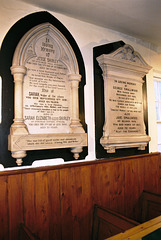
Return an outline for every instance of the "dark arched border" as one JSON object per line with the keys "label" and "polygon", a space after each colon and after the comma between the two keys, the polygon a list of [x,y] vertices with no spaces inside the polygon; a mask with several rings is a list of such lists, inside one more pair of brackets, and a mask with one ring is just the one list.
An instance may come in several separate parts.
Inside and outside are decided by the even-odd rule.
{"label": "dark arched border", "polygon": [[[11,74],[10,68],[12,64],[12,60],[15,49],[18,43],[25,33],[37,25],[43,23],[48,22],[55,26],[66,38],[72,47],[74,51],[77,58],[79,69],[80,74],[82,75],[82,79],[79,88],[79,99],[80,119],[85,131],[87,130],[85,122],[84,111],[84,96],[85,74],[85,70],[83,58],[79,48],[76,42],[70,33],[64,25],[57,19],[52,15],[45,11],[40,12],[36,12],[26,16],[15,23],[8,32],[4,38],[0,52],[0,75],[2,78],[2,122],[0,125],[0,164],[3,164],[4,167],[11,167],[16,166],[15,160],[11,157],[11,153],[8,150],[8,138],[10,126],[12,124],[14,115],[13,101],[14,95],[13,90],[14,92],[13,78]],[[26,158],[24,158],[23,165],[31,165],[34,160],[42,159],[59,158],[63,158],[65,161],[74,160],[73,155],[68,149],[56,149],[54,150],[30,151],[29,150]],[[87,146],[80,155],[80,159],[84,159],[87,154]]]}

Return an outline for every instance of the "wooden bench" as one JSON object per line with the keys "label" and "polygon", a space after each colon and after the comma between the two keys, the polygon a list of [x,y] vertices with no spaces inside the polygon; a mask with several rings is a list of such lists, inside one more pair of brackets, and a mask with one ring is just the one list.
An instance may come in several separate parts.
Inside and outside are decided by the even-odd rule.
{"label": "wooden bench", "polygon": [[159,216],[161,215],[161,195],[159,194],[154,193],[146,191],[143,191],[142,195],[140,199],[140,217],[139,221],[142,223]]}
{"label": "wooden bench", "polygon": [[22,223],[21,222],[19,229],[19,240],[38,240],[39,238],[34,234]]}
{"label": "wooden bench", "polygon": [[157,217],[161,215],[161,195],[159,194],[154,193],[146,191],[143,191],[143,192],[138,202],[139,213],[139,217],[137,220],[138,222],[135,221],[131,219],[125,217],[115,212],[97,205],[94,206],[93,224],[92,233],[92,240],[101,240],[107,238],[108,238],[117,234],[123,232],[140,224]]}
{"label": "wooden bench", "polygon": [[161,238],[161,231],[160,233],[161,225],[161,216],[160,216],[139,225],[135,227],[128,230],[123,233],[120,233],[114,236],[107,239],[108,240],[144,240],[150,240],[155,239],[160,240]]}
{"label": "wooden bench", "polygon": [[95,205],[94,208],[93,222],[92,235],[92,240],[102,240],[106,238],[110,237],[121,232],[127,231],[126,230],[138,225],[140,223],[138,223],[119,214],[115,212],[97,205]]}

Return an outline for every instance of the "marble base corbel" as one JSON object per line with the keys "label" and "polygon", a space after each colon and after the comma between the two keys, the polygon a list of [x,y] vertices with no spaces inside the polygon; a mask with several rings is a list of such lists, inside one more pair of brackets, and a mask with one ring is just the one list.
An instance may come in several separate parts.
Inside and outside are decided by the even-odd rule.
{"label": "marble base corbel", "polygon": [[85,133],[71,133],[65,134],[62,133],[58,134],[38,134],[18,135],[9,135],[8,139],[9,143],[9,149],[12,153],[12,157],[16,158],[17,160],[17,164],[20,165],[22,164],[22,160],[26,155],[26,151],[33,150],[55,149],[62,148],[70,148],[72,153],[74,154],[74,158],[77,159],[79,158],[79,153],[82,152],[83,147],[88,145],[87,144],[87,134]]}
{"label": "marble base corbel", "polygon": [[104,148],[107,152],[108,153],[115,153],[116,148],[117,149],[126,148],[133,148],[135,147],[139,149],[137,150],[145,150],[145,148],[151,139],[149,136],[145,135],[141,136],[127,136],[121,136],[121,139],[120,136],[117,136],[103,137],[100,139],[100,143]]}
{"label": "marble base corbel", "polygon": [[11,125],[10,134],[8,137],[8,150],[11,151],[11,156],[16,159],[16,162],[18,166],[22,165],[23,160],[22,162],[22,160],[25,156],[26,158],[26,150],[22,150],[21,148],[17,149],[18,148],[14,145],[16,144],[15,142],[15,138],[18,139],[19,139],[23,136],[27,136],[25,135],[18,135],[18,132],[20,130],[19,128],[15,129],[18,131],[16,132],[17,134],[14,135],[12,131],[15,131],[11,128],[13,127]]}
{"label": "marble base corbel", "polygon": [[[72,123],[70,125],[70,133],[75,134],[80,134],[84,140],[83,141],[86,139],[87,139],[87,135],[84,130],[79,120],[75,120],[77,121],[72,121]],[[83,149],[80,145],[79,147],[73,147],[72,146],[71,151],[73,154],[76,161],[79,157],[79,155],[83,150]]]}
{"label": "marble base corbel", "polygon": [[81,147],[74,147],[70,149],[72,150],[71,151],[74,155],[75,160],[77,160],[79,158],[79,154],[83,151],[83,148]]}
{"label": "marble base corbel", "polygon": [[26,151],[19,151],[13,152],[15,151],[12,152],[11,150],[11,153],[12,157],[16,159],[16,162],[18,166],[21,166],[23,162],[22,158],[23,160],[24,156],[25,158],[27,154],[26,155]]}

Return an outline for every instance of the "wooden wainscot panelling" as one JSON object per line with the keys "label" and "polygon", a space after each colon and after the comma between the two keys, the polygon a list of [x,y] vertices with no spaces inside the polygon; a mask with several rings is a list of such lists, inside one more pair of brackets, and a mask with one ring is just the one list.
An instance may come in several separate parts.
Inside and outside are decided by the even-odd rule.
{"label": "wooden wainscot panelling", "polygon": [[124,204],[123,206],[124,198],[124,189],[125,185],[124,178],[124,174],[123,165],[121,161],[120,160],[118,161],[113,161],[106,163],[108,162],[102,162],[101,164],[93,165],[92,166],[92,182],[91,180],[92,188],[92,194],[94,201],[98,204],[120,212],[124,212]]}
{"label": "wooden wainscot panelling", "polygon": [[48,171],[48,191],[49,205],[50,209],[48,219],[49,217],[49,227],[48,225],[49,231],[49,236],[53,238],[50,239],[61,239],[61,210],[60,191],[60,181],[59,183],[60,177],[59,170],[54,170],[56,171]]}
{"label": "wooden wainscot panelling", "polygon": [[64,240],[68,239],[73,240],[91,240],[94,204],[97,204],[103,207],[110,209],[136,221],[139,219],[139,211],[138,202],[143,190],[150,191],[161,194],[160,167],[160,153],[150,154],[114,159],[78,162],[74,164],[68,164],[57,166],[52,166],[17,170],[0,172],[0,222],[1,226],[0,235],[0,239],[5,240],[9,240],[18,239],[19,227],[22,222],[33,234],[42,240]]}
{"label": "wooden wainscot panelling", "polygon": [[22,174],[22,184],[23,202],[23,210],[25,222],[23,223],[30,229],[32,229],[32,232],[37,232],[36,218],[36,214],[35,197],[36,193],[35,192],[35,174],[33,173],[25,173],[27,174]]}
{"label": "wooden wainscot panelling", "polygon": [[8,176],[3,175],[1,176],[0,177],[0,239],[9,239],[9,224],[8,211],[9,213],[8,204]]}
{"label": "wooden wainscot panelling", "polygon": [[[151,192],[155,192],[157,193],[160,191],[159,186],[160,188],[158,180],[160,174],[158,166],[157,167],[156,164],[157,161],[159,166],[159,164],[158,157],[154,155],[153,157],[152,155],[149,157],[145,156],[145,179],[144,177],[145,183],[144,182],[145,186],[145,190],[147,190]],[[154,177],[155,176],[157,177]]]}
{"label": "wooden wainscot panelling", "polygon": [[139,213],[139,209],[136,208],[134,209],[135,206],[137,206],[138,200],[144,188],[144,184],[145,172],[144,173],[145,165],[145,158],[143,157],[141,158],[134,158],[129,161],[124,161],[125,177],[125,202],[124,200],[125,210],[124,215],[128,216],[130,218],[135,219],[137,220]]}
{"label": "wooden wainscot panelling", "polygon": [[91,167],[89,164],[88,168],[84,166],[80,167],[82,168],[76,167],[62,169],[60,173],[60,183],[61,203],[62,225],[62,239],[90,239],[89,227],[91,227],[91,220],[92,211],[91,207],[93,204],[92,200],[91,187],[91,178],[90,180],[91,172]]}
{"label": "wooden wainscot panelling", "polygon": [[49,236],[51,236],[55,239],[60,239],[61,234],[60,229],[61,224],[60,223],[60,210],[59,187],[59,174],[58,169],[54,171],[40,171],[32,173],[22,174],[23,197],[24,215],[25,225],[34,233],[42,239],[50,239]]}
{"label": "wooden wainscot panelling", "polygon": [[19,231],[19,226],[20,224],[23,220],[23,209],[24,211],[22,204],[22,192],[21,175],[19,174],[15,175],[9,175],[8,178],[8,206],[9,224],[9,230],[8,228],[9,234],[9,238],[10,240],[14,239],[18,239],[17,238]]}

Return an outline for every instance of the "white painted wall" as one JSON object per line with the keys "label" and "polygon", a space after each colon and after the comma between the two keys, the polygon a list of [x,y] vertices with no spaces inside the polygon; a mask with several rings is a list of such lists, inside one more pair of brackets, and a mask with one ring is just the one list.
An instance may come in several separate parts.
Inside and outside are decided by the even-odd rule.
{"label": "white painted wall", "polygon": [[[131,44],[134,50],[139,52],[148,64],[154,68],[150,72],[147,77],[148,110],[149,124],[149,134],[151,137],[150,148],[150,152],[154,152],[158,150],[157,147],[157,128],[156,124],[154,95],[153,76],[153,70],[157,70],[161,71],[161,54],[160,54],[153,50],[153,46],[151,44],[130,36],[124,34],[119,32],[114,31],[74,19],[54,12],[50,12],[53,16],[57,18],[70,32],[76,41],[79,47],[83,57],[85,65],[86,73],[85,100],[85,119],[88,126],[88,146],[89,152],[86,158],[88,160],[93,160],[96,158],[95,153],[95,137],[94,106],[94,87],[93,64],[93,47],[112,42],[123,40],[127,44]],[[26,3],[16,0],[1,0],[0,15],[0,46],[4,38],[7,33],[12,26],[21,18],[29,14],[40,11],[46,11],[46,9],[42,9]],[[54,160],[47,164],[54,164],[56,160]]]}

